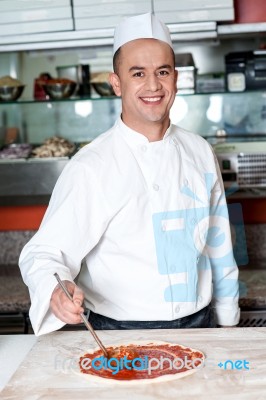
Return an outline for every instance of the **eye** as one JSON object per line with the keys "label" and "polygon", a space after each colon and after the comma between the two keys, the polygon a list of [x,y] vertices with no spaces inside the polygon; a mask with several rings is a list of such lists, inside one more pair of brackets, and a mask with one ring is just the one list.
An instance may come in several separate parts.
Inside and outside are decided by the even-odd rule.
{"label": "eye", "polygon": [[169,71],[167,70],[160,70],[158,73],[159,76],[165,76],[169,75]]}
{"label": "eye", "polygon": [[144,75],[143,72],[140,71],[135,73],[134,72],[133,77],[142,77]]}

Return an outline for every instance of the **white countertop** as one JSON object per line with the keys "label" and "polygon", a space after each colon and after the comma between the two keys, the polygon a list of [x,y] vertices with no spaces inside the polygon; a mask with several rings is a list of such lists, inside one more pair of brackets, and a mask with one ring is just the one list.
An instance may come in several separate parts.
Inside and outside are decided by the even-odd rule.
{"label": "white countertop", "polygon": [[[37,340],[37,337],[34,335],[23,335],[0,335],[0,391],[3,389],[26,356]],[[1,393],[0,396],[1,399]]]}
{"label": "white countertop", "polygon": [[[0,398],[4,400],[35,400],[40,399],[55,400],[85,399],[96,400],[157,400],[175,400],[179,398],[183,400],[195,399],[200,400],[266,400],[266,328],[219,328],[215,329],[141,330],[99,331],[99,336],[105,345],[127,343],[142,340],[156,341],[156,340],[182,344],[203,351],[207,358],[208,363],[194,374],[168,382],[140,384],[133,387],[127,381],[120,385],[116,382],[91,382],[83,375],[77,375],[79,356],[89,350],[97,347],[92,336],[86,331],[62,332],[56,332],[39,337],[35,344],[1,393]],[[26,350],[27,345],[29,349],[36,339],[25,335],[18,337],[13,337],[5,345],[7,351],[5,357],[15,358],[17,348]],[[224,368],[224,364],[228,360],[235,362],[240,359],[241,368]],[[242,368],[245,360],[249,368]],[[11,345],[12,357],[8,351]]]}

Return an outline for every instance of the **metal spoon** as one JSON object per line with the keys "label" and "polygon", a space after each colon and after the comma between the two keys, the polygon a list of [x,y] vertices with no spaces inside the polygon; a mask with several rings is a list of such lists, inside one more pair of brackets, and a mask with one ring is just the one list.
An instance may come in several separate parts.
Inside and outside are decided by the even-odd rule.
{"label": "metal spoon", "polygon": [[[106,358],[109,358],[110,356],[107,350],[97,335],[92,326],[88,321],[84,313],[80,313],[81,319],[82,317],[83,322],[87,328],[91,333],[97,343],[102,350]],[[60,286],[69,299],[73,302],[73,299],[71,295],[57,273],[54,274],[54,275],[58,282]]]}

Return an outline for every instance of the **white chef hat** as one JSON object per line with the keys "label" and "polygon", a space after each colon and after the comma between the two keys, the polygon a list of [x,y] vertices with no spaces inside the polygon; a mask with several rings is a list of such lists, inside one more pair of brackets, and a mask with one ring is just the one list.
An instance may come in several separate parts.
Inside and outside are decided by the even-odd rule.
{"label": "white chef hat", "polygon": [[171,47],[173,47],[168,27],[162,22],[152,13],[147,13],[124,19],[115,29],[114,38],[113,55],[117,51],[119,47],[130,41],[138,39],[151,38],[157,39],[165,42]]}

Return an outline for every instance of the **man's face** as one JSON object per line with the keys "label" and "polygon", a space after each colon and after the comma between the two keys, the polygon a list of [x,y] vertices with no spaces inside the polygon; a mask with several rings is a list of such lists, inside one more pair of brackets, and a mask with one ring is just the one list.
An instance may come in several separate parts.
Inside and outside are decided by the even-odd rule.
{"label": "man's face", "polygon": [[139,39],[127,43],[122,46],[117,74],[113,73],[110,76],[110,81],[117,96],[122,96],[122,117],[124,122],[131,128],[140,132],[155,123],[159,123],[167,127],[169,123],[169,111],[174,101],[177,89],[176,88],[177,73],[174,67],[173,51],[168,44],[158,40],[152,39]]}

